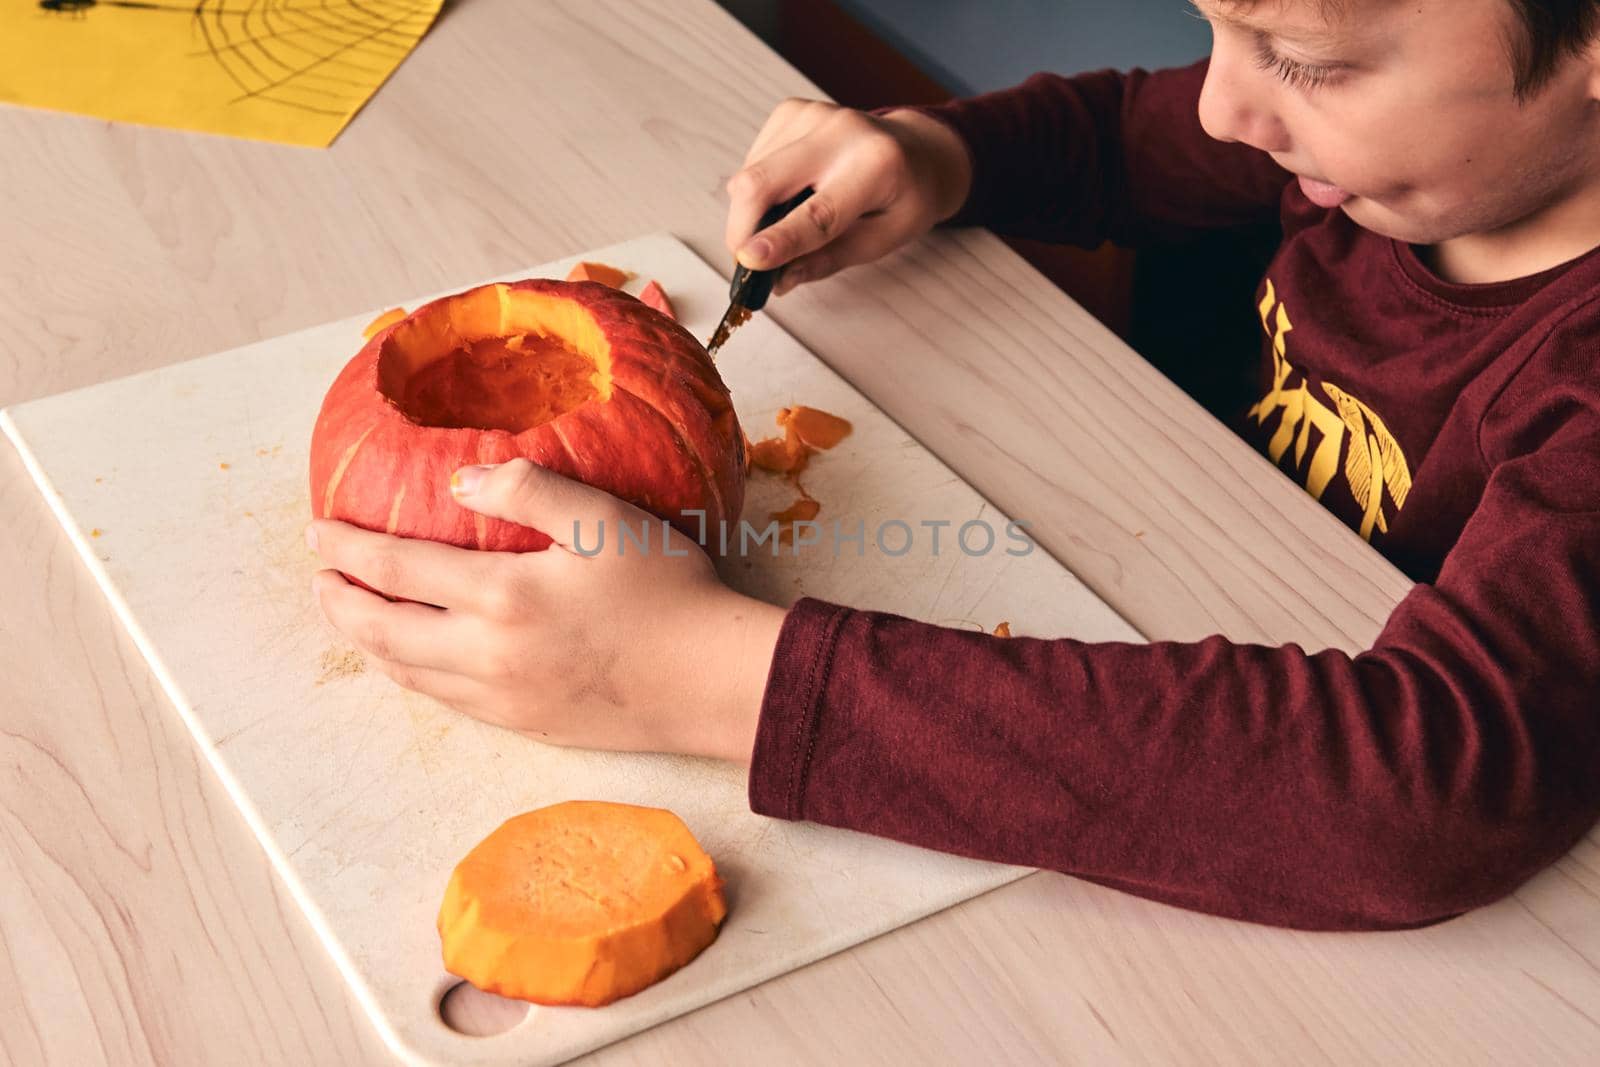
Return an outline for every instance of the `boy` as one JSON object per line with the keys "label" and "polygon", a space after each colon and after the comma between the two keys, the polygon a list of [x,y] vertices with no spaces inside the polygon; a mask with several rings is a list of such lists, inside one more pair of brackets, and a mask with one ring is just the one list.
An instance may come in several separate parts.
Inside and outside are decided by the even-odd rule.
{"label": "boy", "polygon": [[[1361,656],[1207,641],[1133,646],[990,637],[804,600],[785,613],[722,588],[704,556],[487,556],[318,522],[310,533],[329,566],[437,608],[384,602],[325,570],[316,581],[323,608],[398,680],[474,714],[566,744],[682,751],[749,761],[752,807],[990,859],[1053,868],[1189,908],[1313,929],[1388,928],[1434,922],[1505,895],[1588,832],[1600,804],[1600,257],[1600,0],[1202,0],[1216,40],[1208,65],[1147,75],[1037,76],[1017,89],[931,109],[867,116],[816,103],[788,102],[773,115],[730,185],[729,242],[748,266],[788,264],[784,288],[881,255],[944,219],[1070,242],[1141,242],[1278,217],[1285,238],[1255,297],[1265,331],[1261,396],[1241,427],[1282,469],[1420,582]],[[459,473],[458,498],[466,507],[554,531],[636,515],[626,504],[521,462]],[[750,234],[764,207],[810,184],[817,195],[767,233]]]}

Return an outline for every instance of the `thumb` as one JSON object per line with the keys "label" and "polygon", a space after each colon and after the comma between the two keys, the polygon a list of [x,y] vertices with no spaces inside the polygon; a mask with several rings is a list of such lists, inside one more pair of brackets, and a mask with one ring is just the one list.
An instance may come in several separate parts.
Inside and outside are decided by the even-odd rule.
{"label": "thumb", "polygon": [[577,538],[591,544],[596,531],[618,514],[618,500],[610,494],[546,469],[522,457],[496,465],[465,466],[451,476],[450,490],[457,503],[477,513],[538,529],[562,547],[570,549]]}

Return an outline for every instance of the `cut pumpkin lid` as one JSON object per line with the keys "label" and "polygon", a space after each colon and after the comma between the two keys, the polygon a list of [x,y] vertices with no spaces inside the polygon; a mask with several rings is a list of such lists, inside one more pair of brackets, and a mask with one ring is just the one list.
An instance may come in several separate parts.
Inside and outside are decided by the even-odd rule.
{"label": "cut pumpkin lid", "polygon": [[570,801],[516,816],[503,824],[463,858],[455,872],[464,889],[477,890],[479,922],[506,928],[538,928],[545,937],[591,937],[660,918],[680,901],[685,888],[716,874],[714,864],[677,814],[661,809],[597,801]]}

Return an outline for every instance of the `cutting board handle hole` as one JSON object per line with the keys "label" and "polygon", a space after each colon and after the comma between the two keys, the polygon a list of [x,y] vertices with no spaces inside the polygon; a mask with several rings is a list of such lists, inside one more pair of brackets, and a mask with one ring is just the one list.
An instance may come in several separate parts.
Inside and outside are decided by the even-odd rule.
{"label": "cutting board handle hole", "polygon": [[532,1005],[526,1002],[505,998],[482,991],[464,981],[456,984],[446,991],[440,1000],[438,1008],[441,1019],[452,1031],[468,1036],[485,1037],[504,1033],[526,1020]]}

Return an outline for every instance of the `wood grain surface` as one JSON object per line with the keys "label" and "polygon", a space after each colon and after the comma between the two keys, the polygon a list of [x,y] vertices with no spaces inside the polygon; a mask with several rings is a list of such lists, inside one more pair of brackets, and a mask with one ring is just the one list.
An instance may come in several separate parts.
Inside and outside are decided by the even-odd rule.
{"label": "wood grain surface", "polygon": [[[313,151],[113,125],[76,117],[0,108],[0,405],[274,336],[415,293],[665,228],[722,267],[723,183],[775,102],[816,90],[708,0],[459,0],[330,151]],[[592,1064],[897,1062],[1588,1063],[1600,1046],[1600,841],[1596,834],[1505,902],[1429,930],[1373,935],[1308,935],[1195,916],[1053,874],[1041,874],[599,1052]],[[0,1060],[21,1064],[389,1063],[388,1057],[26,477],[14,451],[0,456]],[[1403,577],[988,234],[938,234],[886,262],[792,294],[771,308],[783,325],[1036,536],[1151,639],[1222,633],[1244,640],[1360,649],[1409,586]]]}

